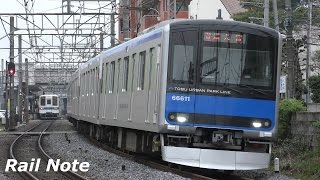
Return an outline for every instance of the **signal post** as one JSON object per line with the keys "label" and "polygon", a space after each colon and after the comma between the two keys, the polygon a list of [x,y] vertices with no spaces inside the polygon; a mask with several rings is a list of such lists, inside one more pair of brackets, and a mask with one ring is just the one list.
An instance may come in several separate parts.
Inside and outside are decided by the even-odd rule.
{"label": "signal post", "polygon": [[15,115],[14,110],[15,112],[14,105],[14,80],[13,82],[15,71],[15,64],[13,62],[9,62],[7,67],[9,78],[9,86],[8,101],[9,115],[9,123],[8,121],[9,126],[9,130],[13,130],[15,129],[14,127],[16,124],[15,119]]}
{"label": "signal post", "polygon": [[12,15],[10,18],[10,57],[10,61],[8,65],[9,83],[9,96],[8,107],[10,107],[9,128],[9,130],[14,130],[15,128],[15,124],[14,101],[14,79],[15,68],[14,59],[14,33],[15,29],[14,24],[14,18]]}

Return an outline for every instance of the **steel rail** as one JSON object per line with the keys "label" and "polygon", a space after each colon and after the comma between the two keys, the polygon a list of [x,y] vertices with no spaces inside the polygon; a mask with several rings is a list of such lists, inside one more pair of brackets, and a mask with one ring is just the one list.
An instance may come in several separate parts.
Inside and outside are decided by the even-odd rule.
{"label": "steel rail", "polygon": [[[13,151],[15,145],[18,140],[28,132],[29,132],[36,128],[45,122],[40,122],[40,123],[34,126],[27,130],[22,134],[19,136],[11,143],[10,148],[10,158],[14,159],[18,161],[15,157]],[[19,173],[24,179],[39,180],[39,179],[29,172],[25,171],[27,172],[19,172]]]}
{"label": "steel rail", "polygon": [[[52,159],[44,150],[41,144],[43,134],[44,134],[51,125],[52,123],[48,125],[40,134],[37,143],[38,141],[38,149],[41,151],[39,151],[41,154],[45,159],[47,162],[50,159]],[[77,180],[86,180],[88,179],[72,171],[63,172],[59,170],[60,173],[69,178]]]}

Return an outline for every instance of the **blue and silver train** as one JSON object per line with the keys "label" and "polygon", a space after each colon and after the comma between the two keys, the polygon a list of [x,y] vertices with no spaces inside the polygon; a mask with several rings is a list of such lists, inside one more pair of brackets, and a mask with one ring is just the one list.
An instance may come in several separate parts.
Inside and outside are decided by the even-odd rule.
{"label": "blue and silver train", "polygon": [[68,117],[80,131],[108,144],[124,149],[135,152],[158,154],[165,161],[177,164],[202,168],[228,170],[247,170],[267,168],[270,160],[271,148],[272,141],[276,138],[277,126],[277,115],[281,49],[281,35],[275,30],[257,25],[239,22],[219,20],[169,20],[161,23],[144,31],[141,35],[118,46],[103,52],[82,65],[73,76],[68,91]]}

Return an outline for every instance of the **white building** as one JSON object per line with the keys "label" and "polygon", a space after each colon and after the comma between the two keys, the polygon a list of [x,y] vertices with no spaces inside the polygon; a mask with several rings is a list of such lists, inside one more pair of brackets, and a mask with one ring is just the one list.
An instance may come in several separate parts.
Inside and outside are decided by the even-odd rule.
{"label": "white building", "polygon": [[239,0],[193,0],[190,2],[189,9],[189,18],[192,19],[216,19],[218,16],[218,10],[221,9],[221,15],[224,20],[232,20],[232,15],[242,12],[246,12],[246,9],[242,8],[242,7]]}

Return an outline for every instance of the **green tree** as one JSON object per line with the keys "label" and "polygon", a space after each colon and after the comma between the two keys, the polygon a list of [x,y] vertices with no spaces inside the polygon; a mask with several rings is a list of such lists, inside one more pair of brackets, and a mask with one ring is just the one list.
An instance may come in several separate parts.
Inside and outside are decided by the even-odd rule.
{"label": "green tree", "polygon": [[309,84],[312,94],[311,98],[313,102],[318,103],[320,103],[320,77],[319,75],[317,76],[311,76],[309,79]]}

